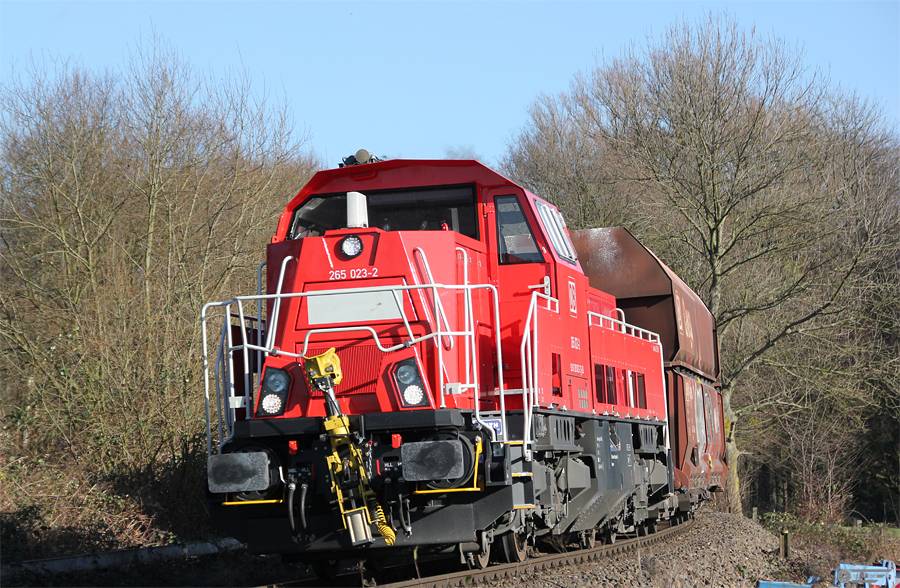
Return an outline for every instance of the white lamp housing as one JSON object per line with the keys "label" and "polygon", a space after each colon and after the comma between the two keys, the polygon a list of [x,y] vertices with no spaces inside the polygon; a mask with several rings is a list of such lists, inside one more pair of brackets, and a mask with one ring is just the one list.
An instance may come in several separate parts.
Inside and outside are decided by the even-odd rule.
{"label": "white lamp housing", "polygon": [[347,192],[347,228],[364,228],[368,227],[367,201],[365,195],[359,192]]}

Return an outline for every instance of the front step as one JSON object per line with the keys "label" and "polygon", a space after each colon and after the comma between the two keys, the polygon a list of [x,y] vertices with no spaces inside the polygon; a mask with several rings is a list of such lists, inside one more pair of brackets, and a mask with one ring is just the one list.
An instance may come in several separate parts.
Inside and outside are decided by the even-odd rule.
{"label": "front step", "polygon": [[532,465],[533,461],[525,459],[525,449],[524,442],[520,441],[510,441],[507,445],[510,454],[511,474],[513,482],[513,500],[515,509],[526,509],[535,507],[535,498]]}

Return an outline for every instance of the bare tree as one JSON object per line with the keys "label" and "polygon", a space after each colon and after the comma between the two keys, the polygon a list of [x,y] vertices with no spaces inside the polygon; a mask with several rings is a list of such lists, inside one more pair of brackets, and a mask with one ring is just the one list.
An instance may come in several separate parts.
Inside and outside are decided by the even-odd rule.
{"label": "bare tree", "polygon": [[13,449],[27,454],[53,447],[52,455],[90,458],[95,471],[118,475],[129,471],[145,477],[149,489],[162,464],[179,463],[191,439],[202,432],[203,401],[198,372],[199,341],[198,316],[201,303],[250,288],[282,206],[320,165],[315,156],[302,150],[306,137],[296,131],[288,109],[255,92],[245,72],[229,72],[221,81],[199,74],[164,40],[153,38],[137,47],[121,72],[94,73],[70,62],[35,63],[0,92],[2,150],[0,154],[0,304],[0,372],[4,414],[29,412],[29,420],[19,422],[35,446]]}
{"label": "bare tree", "polygon": [[799,487],[799,499],[798,510],[804,517],[840,523],[852,500],[852,489],[861,471],[861,455],[864,450],[857,434],[861,414],[849,414],[843,411],[829,410],[824,404],[815,404],[806,411],[793,413],[778,420],[782,430],[782,436],[786,441],[785,448]]}
{"label": "bare tree", "polygon": [[617,167],[611,163],[618,155],[605,144],[584,133],[572,113],[573,99],[566,94],[556,97],[543,95],[529,109],[529,125],[508,146],[509,152],[501,165],[505,172],[538,193],[554,202],[564,211],[570,228],[577,229],[625,224],[633,220],[630,214],[631,193],[621,190],[610,171]]}

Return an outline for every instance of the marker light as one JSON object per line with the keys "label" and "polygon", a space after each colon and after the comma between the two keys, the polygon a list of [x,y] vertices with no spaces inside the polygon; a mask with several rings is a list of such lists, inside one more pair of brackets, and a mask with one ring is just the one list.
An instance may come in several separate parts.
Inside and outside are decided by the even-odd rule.
{"label": "marker light", "polygon": [[276,394],[268,394],[263,398],[262,402],[263,412],[270,414],[274,414],[279,412],[282,406],[282,402],[280,397]]}
{"label": "marker light", "polygon": [[413,384],[406,387],[403,391],[403,398],[405,403],[409,405],[417,405],[421,404],[424,398],[424,391],[417,385]]}

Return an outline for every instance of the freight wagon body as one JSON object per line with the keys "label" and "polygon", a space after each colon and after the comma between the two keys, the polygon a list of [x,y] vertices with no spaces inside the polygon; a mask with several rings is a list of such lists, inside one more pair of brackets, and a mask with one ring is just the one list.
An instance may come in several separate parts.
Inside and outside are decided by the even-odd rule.
{"label": "freight wagon body", "polygon": [[[213,524],[259,553],[280,553],[316,562],[400,552],[455,552],[469,566],[486,566],[492,551],[510,562],[524,559],[526,542],[557,537],[591,546],[598,537],[613,541],[617,534],[654,532],[659,521],[683,519],[723,483],[725,464],[717,346],[712,318],[697,296],[660,261],[620,227],[570,235],[556,207],[475,161],[371,161],[361,152],[341,168],[318,173],[286,207],[268,249],[258,294],[204,306],[203,319],[209,424],[208,500]],[[630,276],[623,268],[637,266],[643,274]]]}

